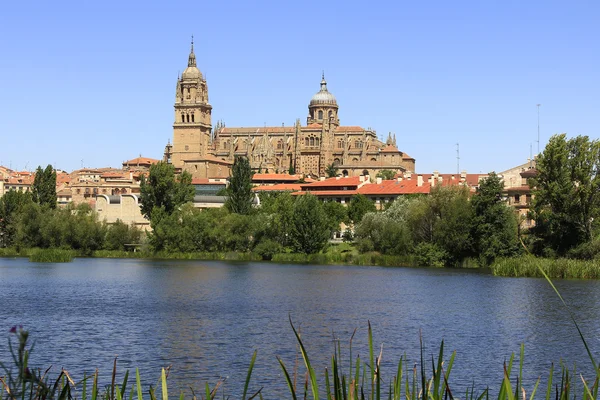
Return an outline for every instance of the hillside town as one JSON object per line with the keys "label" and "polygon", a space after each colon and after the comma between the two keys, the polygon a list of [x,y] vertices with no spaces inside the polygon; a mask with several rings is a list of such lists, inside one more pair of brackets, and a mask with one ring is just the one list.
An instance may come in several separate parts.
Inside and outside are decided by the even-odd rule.
{"label": "hillside town", "polygon": [[[194,206],[198,208],[222,207],[225,202],[223,190],[227,185],[235,157],[246,157],[255,173],[252,179],[255,193],[268,192],[290,192],[295,196],[310,193],[322,200],[348,204],[353,195],[361,194],[373,201],[379,210],[400,196],[419,194],[428,195],[435,186],[464,185],[474,192],[487,174],[475,174],[464,171],[453,173],[433,171],[416,173],[416,159],[398,149],[395,134],[389,133],[386,142],[379,140],[376,132],[370,128],[341,125],[337,99],[328,89],[324,73],[321,77],[320,88],[310,100],[305,126],[298,119],[293,127],[228,127],[221,120],[213,126],[206,79],[198,68],[192,41],[186,69],[177,80],[174,107],[173,140],[166,144],[162,160],[140,156],[123,162],[120,168],[111,167],[85,168],[73,171],[56,171],[56,192],[58,205],[89,203],[101,219],[111,224],[118,220],[149,230],[149,221],[141,215],[139,198],[141,177],[149,172],[151,166],[162,161],[172,164],[177,172],[188,171],[192,176],[192,183],[195,189]],[[504,198],[519,216],[525,228],[532,224],[527,215],[532,196],[526,179],[535,175],[535,160],[529,161],[498,173],[504,183]],[[0,197],[8,191],[30,192],[35,176],[34,172],[13,170],[0,165]]]}

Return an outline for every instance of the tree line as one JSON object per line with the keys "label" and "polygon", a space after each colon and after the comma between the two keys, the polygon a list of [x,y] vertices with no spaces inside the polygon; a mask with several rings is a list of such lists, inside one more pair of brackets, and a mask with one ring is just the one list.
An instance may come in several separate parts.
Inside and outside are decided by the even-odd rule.
{"label": "tree line", "polygon": [[376,210],[373,202],[361,194],[353,196],[347,207],[333,201],[322,201],[310,194],[294,195],[287,192],[264,192],[257,195],[252,191],[252,171],[247,159],[238,156],[235,160],[226,193],[225,207],[201,210],[193,207],[194,190],[189,173],[176,174],[172,164],[156,163],[142,179],[140,189],[141,211],[150,222],[152,231],[145,234],[121,222],[109,225],[99,221],[95,213],[86,205],[56,208],[55,177],[51,166],[38,170],[31,194],[10,192],[0,199],[0,247],[63,247],[89,252],[99,249],[123,249],[125,244],[143,242],[150,252],[254,252],[267,260],[279,253],[297,253],[312,254],[326,251],[332,237],[345,224],[344,240],[352,243],[358,252],[412,257],[418,265],[459,266],[470,260],[481,266],[491,265],[497,257],[510,257],[529,252],[539,256],[591,259],[600,255],[598,224],[600,220],[600,143],[583,135],[569,140],[562,134],[551,138],[543,153],[536,160],[537,176],[530,181],[533,197],[529,218],[535,220],[535,226],[528,230],[520,229],[519,217],[506,202],[502,178],[494,173],[481,180],[475,194],[462,186],[437,186],[427,195],[404,196],[385,204],[384,210]]}

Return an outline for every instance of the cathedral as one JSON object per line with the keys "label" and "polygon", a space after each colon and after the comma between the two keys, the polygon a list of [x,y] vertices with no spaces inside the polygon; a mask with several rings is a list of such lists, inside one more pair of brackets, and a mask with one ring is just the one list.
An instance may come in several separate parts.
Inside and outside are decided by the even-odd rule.
{"label": "cathedral", "polygon": [[209,103],[207,81],[197,67],[192,41],[187,67],[177,81],[174,110],[173,141],[166,146],[164,160],[173,164],[178,171],[189,171],[194,178],[228,177],[235,156],[246,156],[254,170],[266,173],[286,173],[291,172],[315,178],[325,176],[327,167],[333,164],[337,169],[338,174],[344,176],[375,175],[381,170],[392,170],[398,173],[415,171],[415,159],[397,149],[395,135],[389,134],[386,142],[379,141],[374,130],[360,127],[340,125],[338,104],[336,98],[328,89],[324,74],[320,83],[320,89],[309,101],[306,125],[302,125],[299,119],[290,127],[228,127],[219,122],[213,130],[211,119],[212,107]]}

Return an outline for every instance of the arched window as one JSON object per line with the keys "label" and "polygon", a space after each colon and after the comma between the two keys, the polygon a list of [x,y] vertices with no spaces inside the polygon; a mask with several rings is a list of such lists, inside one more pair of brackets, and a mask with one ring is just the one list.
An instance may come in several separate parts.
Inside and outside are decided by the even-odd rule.
{"label": "arched window", "polygon": [[328,113],[328,117],[331,118],[332,118],[333,114],[334,113],[330,110]]}
{"label": "arched window", "polygon": [[315,144],[315,139],[314,137],[310,137],[310,146],[314,146]]}
{"label": "arched window", "polygon": [[279,150],[283,149],[283,141],[281,140],[280,139],[277,143],[277,149]]}
{"label": "arched window", "polygon": [[323,118],[323,111],[321,110],[319,110],[318,115],[318,119],[322,120]]}
{"label": "arched window", "polygon": [[181,122],[185,122],[185,118],[184,114],[181,114]]}
{"label": "arched window", "polygon": [[342,173],[343,177],[348,177],[348,172],[347,170],[343,170]]}
{"label": "arched window", "polygon": [[309,138],[307,138],[309,137],[305,138],[305,146],[308,147],[309,145]]}
{"label": "arched window", "polygon": [[186,116],[186,117],[188,124],[190,122],[190,118],[188,117],[190,117],[188,113]]}
{"label": "arched window", "polygon": [[195,122],[195,117],[193,113],[191,116],[192,123],[193,122]]}
{"label": "arched window", "polygon": [[337,143],[337,147],[341,149],[342,147],[343,149],[343,143],[340,139]]}
{"label": "arched window", "polygon": [[321,139],[317,138],[315,140],[315,145],[318,146],[319,146],[320,140]]}
{"label": "arched window", "polygon": [[362,176],[368,176],[369,174],[368,170],[363,170],[362,174],[364,175]]}
{"label": "arched window", "polygon": [[333,162],[334,166],[336,166],[340,165],[340,160],[339,158],[335,158]]}

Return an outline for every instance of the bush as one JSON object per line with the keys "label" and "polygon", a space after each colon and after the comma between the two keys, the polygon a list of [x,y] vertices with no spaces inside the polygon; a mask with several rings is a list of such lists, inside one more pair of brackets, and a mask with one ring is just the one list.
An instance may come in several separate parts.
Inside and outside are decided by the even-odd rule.
{"label": "bush", "polygon": [[260,242],[254,249],[254,253],[255,253],[261,256],[263,260],[271,260],[275,254],[279,253],[283,251],[283,247],[278,243],[270,239],[265,240]]}
{"label": "bush", "polygon": [[414,252],[415,256],[415,260],[418,266],[444,267],[449,257],[448,253],[443,249],[433,243],[422,242],[418,244],[415,248]]}

